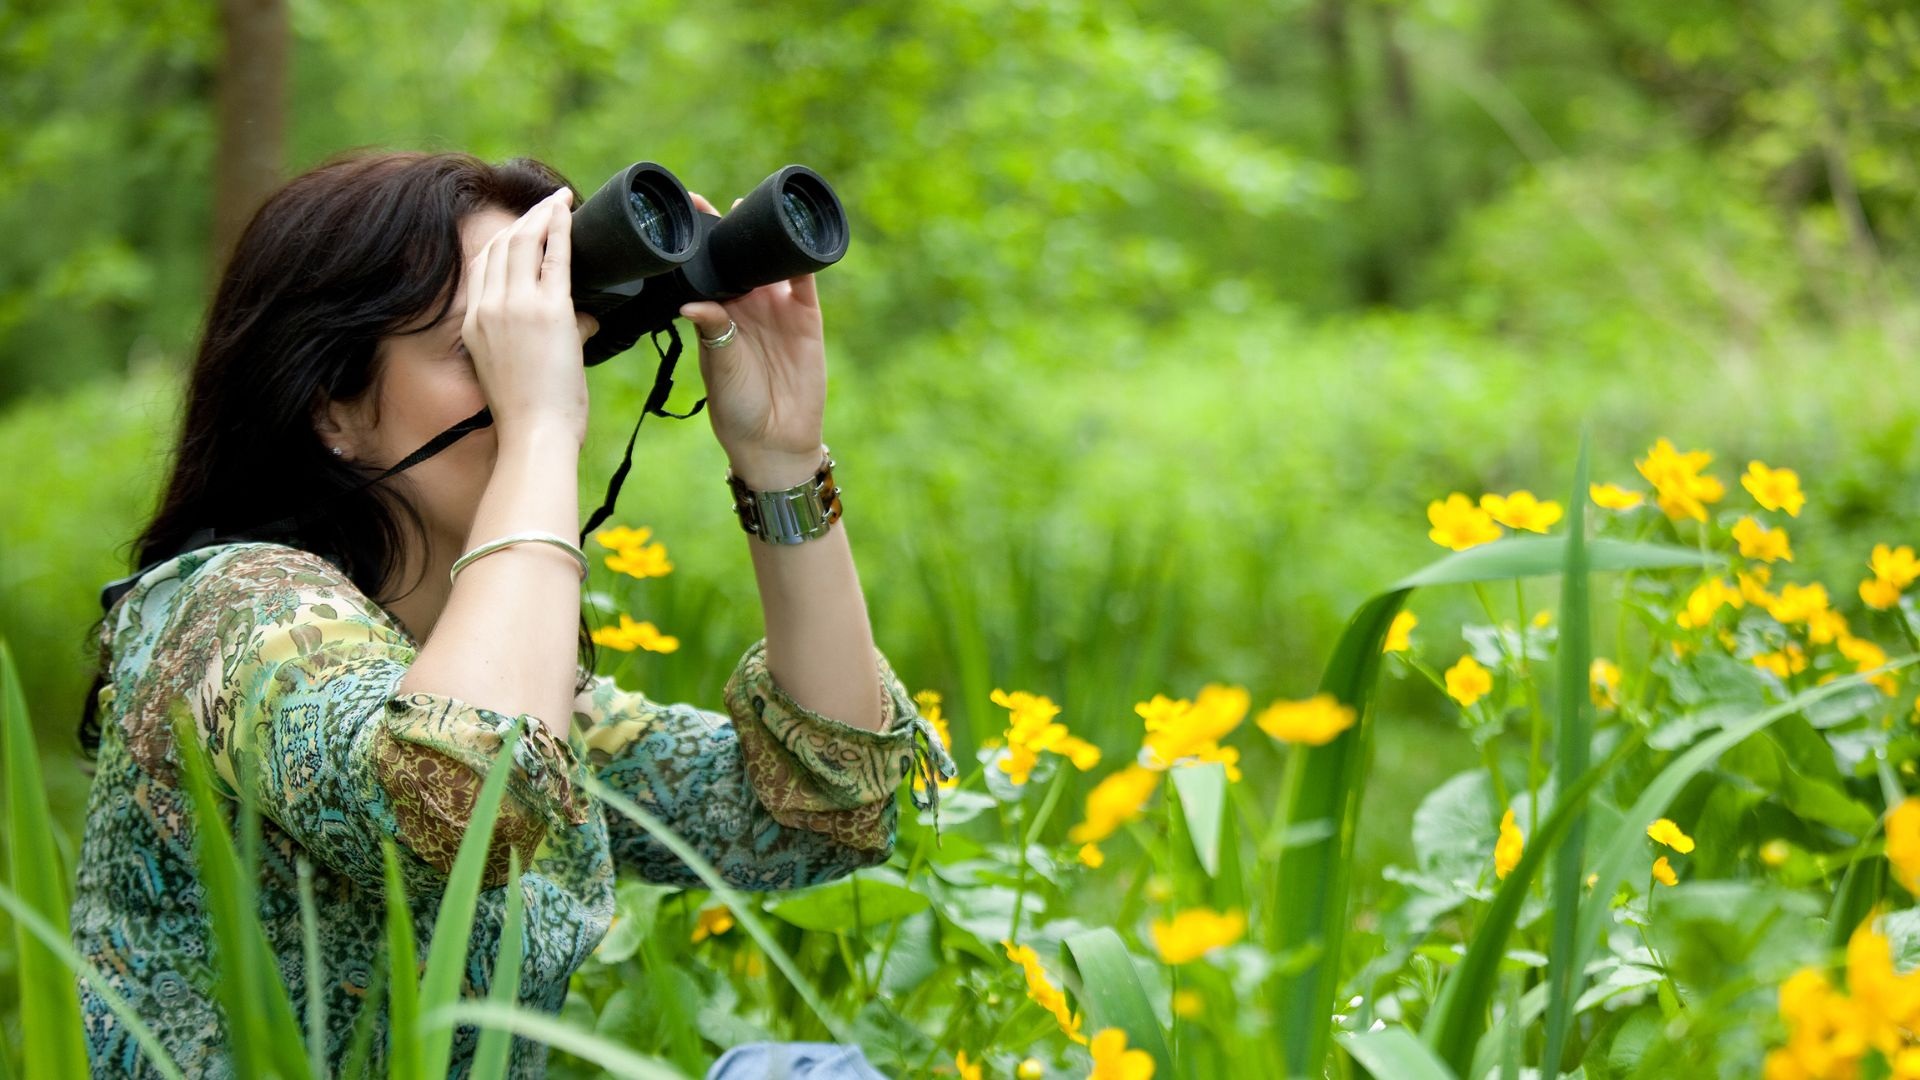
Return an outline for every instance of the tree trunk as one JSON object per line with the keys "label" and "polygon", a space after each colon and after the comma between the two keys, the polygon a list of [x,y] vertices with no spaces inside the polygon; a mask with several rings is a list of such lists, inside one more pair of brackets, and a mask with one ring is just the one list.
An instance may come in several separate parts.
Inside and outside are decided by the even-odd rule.
{"label": "tree trunk", "polygon": [[220,14],[225,49],[217,84],[218,129],[215,172],[212,265],[217,276],[253,212],[282,181],[286,117],[286,89],[290,34],[285,0],[220,0]]}

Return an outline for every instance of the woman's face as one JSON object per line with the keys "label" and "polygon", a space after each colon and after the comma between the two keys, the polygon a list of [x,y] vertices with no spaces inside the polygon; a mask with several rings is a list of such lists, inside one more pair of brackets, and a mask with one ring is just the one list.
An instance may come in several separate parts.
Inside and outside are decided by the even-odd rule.
{"label": "woman's face", "polygon": [[[324,444],[341,449],[342,459],[363,467],[386,469],[487,404],[460,336],[467,299],[467,274],[463,274],[451,308],[440,323],[420,333],[383,338],[378,350],[373,390],[356,403],[331,402],[317,428]],[[436,455],[390,480],[418,507],[429,531],[429,551],[463,551],[480,501],[492,473],[497,447],[495,432],[489,427],[469,433]],[[469,265],[494,235],[514,223],[516,216],[500,208],[486,208],[466,216],[460,227],[465,263]]]}

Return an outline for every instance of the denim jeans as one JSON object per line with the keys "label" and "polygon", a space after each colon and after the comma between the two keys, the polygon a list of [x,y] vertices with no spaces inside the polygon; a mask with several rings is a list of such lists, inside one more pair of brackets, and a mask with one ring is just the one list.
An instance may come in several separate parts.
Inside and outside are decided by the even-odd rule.
{"label": "denim jeans", "polygon": [[869,1063],[858,1046],[824,1042],[757,1042],[736,1045],[716,1060],[704,1080],[889,1080]]}

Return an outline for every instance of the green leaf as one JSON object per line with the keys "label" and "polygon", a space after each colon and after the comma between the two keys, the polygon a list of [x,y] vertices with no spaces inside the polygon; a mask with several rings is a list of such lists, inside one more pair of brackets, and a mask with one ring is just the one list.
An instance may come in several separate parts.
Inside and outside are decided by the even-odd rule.
{"label": "green leaf", "polygon": [[[419,1007],[422,1013],[433,1012],[459,998],[475,912],[486,860],[507,782],[513,771],[514,756],[525,730],[517,724],[508,731],[495,756],[474,805],[441,896],[420,993]],[[451,1029],[436,1029],[421,1035],[422,1068],[426,1077],[444,1076],[448,1071],[453,1033]],[[525,722],[540,722],[529,717]]]}
{"label": "green leaf", "polygon": [[1220,871],[1220,850],[1226,806],[1226,777],[1223,765],[1217,761],[1178,767],[1169,770],[1169,778],[1180,800],[1188,835],[1202,867],[1209,876],[1218,878]]}
{"label": "green leaf", "polygon": [[1071,934],[1061,945],[1065,982],[1086,1009],[1087,1021],[1083,1031],[1089,1035],[1107,1028],[1117,1027],[1126,1031],[1128,1047],[1146,1050],[1155,1060],[1155,1075],[1172,1077],[1175,1073],[1162,1028],[1141,983],[1132,958],[1118,934],[1110,928],[1102,927]]}
{"label": "green leaf", "polygon": [[855,924],[856,911],[861,925],[876,926],[926,910],[931,904],[925,894],[861,871],[828,884],[808,889],[769,907],[770,914],[803,929],[828,933],[843,932]]}
{"label": "green leaf", "polygon": [[[1588,438],[1583,432],[1569,504],[1557,666],[1554,779],[1556,791],[1571,792],[1578,778],[1587,773],[1592,735],[1590,717],[1591,612],[1584,515],[1588,501]],[[1583,971],[1571,964],[1583,878],[1586,831],[1586,795],[1562,797],[1574,814],[1565,838],[1556,848],[1550,890],[1552,917],[1547,978],[1550,987],[1546,1021],[1544,1062],[1550,1075],[1559,1073],[1560,1053],[1579,994]],[[1518,1038],[1518,1028],[1509,1034]]]}
{"label": "green leaf", "polygon": [[301,922],[306,1018],[306,1037],[310,1073],[317,1078],[329,1076],[327,1032],[327,998],[325,990],[325,960],[319,945],[317,908],[313,891],[313,873],[311,863],[302,855],[296,855],[296,871]]}
{"label": "green leaf", "polygon": [[387,1065],[389,1080],[426,1080],[420,1036],[419,971],[411,913],[395,846],[391,841],[384,841],[383,848],[386,882],[386,916],[388,967],[388,1042]]}
{"label": "green leaf", "polygon": [[1370,1074],[1378,1080],[1456,1080],[1456,1074],[1407,1029],[1394,1027],[1362,1034],[1343,1034],[1337,1037],[1340,1045]]}
{"label": "green leaf", "polygon": [[301,1051],[306,1046],[276,960],[259,919],[255,888],[256,863],[241,856],[241,850],[257,852],[257,816],[252,807],[251,758],[234,758],[239,805],[240,849],[229,831],[225,811],[228,802],[214,791],[214,773],[193,717],[183,699],[175,699],[170,710],[174,743],[194,818],[193,846],[212,926],[217,989],[238,1074],[263,1076],[274,1070],[284,1077],[307,1076],[308,1061]]}
{"label": "green leaf", "polygon": [[567,1024],[546,1013],[489,1000],[484,1002],[458,1001],[446,1005],[421,1019],[422,1030],[449,1030],[461,1024],[474,1024],[484,1028],[504,1030],[542,1043],[592,1063],[618,1076],[635,1080],[687,1080],[687,1075],[653,1058],[642,1056],[614,1042]]}
{"label": "green leaf", "polygon": [[[498,957],[495,962],[488,1001],[509,1006],[517,1005],[524,945],[525,905],[524,890],[520,881],[521,867],[518,850],[510,850],[505,912],[502,927]],[[480,1034],[474,1055],[473,1080],[501,1080],[506,1077],[510,1061],[512,1035],[503,1028],[486,1028]]]}
{"label": "green leaf", "polygon": [[[38,754],[18,673],[7,643],[0,638],[0,753],[5,756],[8,868],[7,882],[30,908],[66,939],[69,934],[67,872],[53,841],[54,831],[41,775]],[[24,1072],[30,1076],[81,1076],[87,1072],[87,1057],[79,1003],[72,977],[54,952],[17,923],[14,932]]]}

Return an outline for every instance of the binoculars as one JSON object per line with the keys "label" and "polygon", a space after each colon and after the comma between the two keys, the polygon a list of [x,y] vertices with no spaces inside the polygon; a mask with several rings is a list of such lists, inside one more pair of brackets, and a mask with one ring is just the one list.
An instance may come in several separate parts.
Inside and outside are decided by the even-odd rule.
{"label": "binoculars", "polygon": [[595,316],[600,328],[584,345],[584,364],[594,366],[630,348],[641,337],[667,328],[686,302],[729,300],[763,285],[820,270],[840,260],[850,239],[846,215],[831,187],[817,172],[796,163],[775,171],[726,215],[698,211],[682,183],[665,167],[642,160],[617,173],[573,212],[571,280],[575,310]]}

